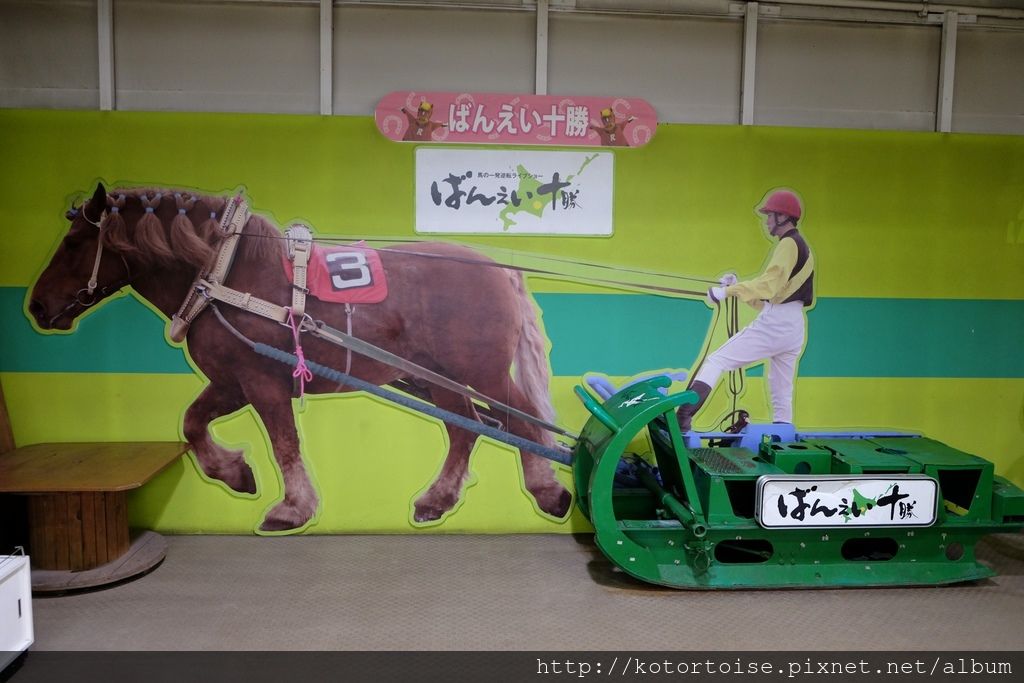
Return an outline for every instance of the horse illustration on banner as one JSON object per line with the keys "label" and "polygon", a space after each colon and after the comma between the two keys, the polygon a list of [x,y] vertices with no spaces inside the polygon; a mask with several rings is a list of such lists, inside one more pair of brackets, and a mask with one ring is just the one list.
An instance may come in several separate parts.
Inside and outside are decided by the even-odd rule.
{"label": "horse illustration on banner", "polygon": [[[377,303],[353,306],[307,299],[305,313],[337,329],[349,329],[360,339],[487,396],[500,397],[517,410],[549,422],[554,419],[548,388],[550,373],[537,313],[520,272],[502,268],[473,249],[448,243],[420,243],[375,250],[387,282],[387,297]],[[90,199],[66,213],[71,226],[31,291],[27,310],[40,330],[70,330],[78,316],[127,286],[171,320],[194,291],[197,273],[221,257],[225,234],[222,223],[231,197],[152,189],[106,189],[99,183]],[[265,427],[284,486],[284,498],[268,510],[259,528],[262,532],[300,530],[313,519],[320,501],[302,459],[292,400],[296,394],[291,367],[255,354],[208,307],[182,332],[189,356],[210,382],[185,412],[182,429],[202,473],[239,493],[255,494],[256,481],[242,451],[227,449],[213,440],[209,423],[251,405]],[[254,212],[239,226],[237,250],[222,285],[284,308],[293,302],[293,287],[286,270],[287,241],[272,223]],[[306,355],[329,367],[347,367],[350,375],[376,385],[397,384],[404,390],[421,394],[437,407],[480,422],[484,408],[453,390],[425,383],[396,368],[306,334],[302,340]],[[428,489],[413,502],[413,519],[420,524],[438,521],[460,501],[467,478],[469,456],[477,435],[446,423],[450,446],[442,467]],[[559,520],[568,517],[572,494],[558,481],[550,461],[522,450],[520,460],[525,487],[541,512]],[[282,349],[293,349],[293,329],[234,306],[220,306],[216,311],[245,338]],[[554,435],[512,414],[499,413],[507,431],[538,443],[554,446]],[[306,392],[318,394],[352,391],[318,376],[305,383]]]}

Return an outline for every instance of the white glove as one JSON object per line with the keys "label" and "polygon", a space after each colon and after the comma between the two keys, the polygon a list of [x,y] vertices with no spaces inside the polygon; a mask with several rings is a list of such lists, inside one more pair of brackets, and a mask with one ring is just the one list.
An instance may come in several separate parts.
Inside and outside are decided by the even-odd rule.
{"label": "white glove", "polygon": [[738,280],[737,276],[733,273],[727,273],[720,278],[720,283],[722,287],[727,287],[736,284]]}
{"label": "white glove", "polygon": [[709,302],[714,306],[726,298],[725,287],[712,287],[708,289],[707,297]]}

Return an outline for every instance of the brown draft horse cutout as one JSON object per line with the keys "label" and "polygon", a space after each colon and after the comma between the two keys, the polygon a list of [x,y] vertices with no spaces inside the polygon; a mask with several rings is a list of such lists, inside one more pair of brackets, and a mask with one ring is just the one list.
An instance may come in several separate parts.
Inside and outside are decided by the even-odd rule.
{"label": "brown draft horse cutout", "polygon": [[[364,340],[551,423],[554,416],[548,391],[550,373],[535,309],[519,272],[464,262],[487,258],[466,247],[443,243],[419,243],[380,251],[389,286],[389,297],[379,304],[356,306],[352,317],[353,333]],[[156,190],[120,189],[108,193],[101,183],[87,202],[67,212],[71,227],[32,290],[28,310],[41,330],[68,330],[91,303],[80,299],[93,271],[102,224],[103,248],[94,295],[98,301],[128,286],[170,320],[187,295],[199,268],[214,254],[221,236],[216,226],[229,198],[199,195],[180,221],[174,190],[162,190],[162,199],[154,201]],[[300,530],[317,512],[319,498],[303,463],[291,399],[295,395],[291,367],[255,354],[223,326],[208,308],[191,325],[185,343],[194,362],[210,382],[185,412],[183,430],[202,472],[237,492],[254,494],[255,478],[241,451],[227,449],[212,440],[209,423],[251,405],[265,426],[284,485],[284,498],[268,511],[259,529],[266,531]],[[283,267],[281,231],[260,215],[251,214],[225,285],[285,307],[291,305],[291,288]],[[461,500],[475,434],[446,424],[450,448],[437,478],[413,504],[413,517],[419,524],[439,520]],[[556,478],[551,462],[523,451],[520,460],[525,487],[543,513],[559,519],[567,518],[573,497]],[[218,306],[226,319],[247,337],[288,351],[293,345],[290,328],[230,306]],[[381,386],[409,379],[393,367],[352,354],[351,375]],[[432,384],[424,388],[434,405],[479,421],[480,415],[472,400]],[[305,335],[305,355],[323,365],[345,368],[346,353],[339,346]],[[346,329],[344,306],[307,299],[307,314],[337,329]],[[555,444],[552,435],[525,421],[509,417],[506,427],[510,432],[549,446]],[[305,389],[312,394],[348,390],[317,376]],[[403,253],[409,249],[455,260]]]}

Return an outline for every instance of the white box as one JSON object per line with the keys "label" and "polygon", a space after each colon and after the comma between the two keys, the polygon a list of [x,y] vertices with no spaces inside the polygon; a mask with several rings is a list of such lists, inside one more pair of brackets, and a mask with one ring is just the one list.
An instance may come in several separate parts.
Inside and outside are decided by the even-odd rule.
{"label": "white box", "polygon": [[23,651],[27,650],[34,640],[31,594],[30,564],[28,556],[17,555],[13,556],[0,556],[0,671],[4,668]]}

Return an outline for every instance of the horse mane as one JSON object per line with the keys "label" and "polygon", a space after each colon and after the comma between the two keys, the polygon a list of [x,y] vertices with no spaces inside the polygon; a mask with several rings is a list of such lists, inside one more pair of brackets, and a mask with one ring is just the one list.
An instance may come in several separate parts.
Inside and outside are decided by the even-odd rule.
{"label": "horse mane", "polygon": [[[109,191],[107,198],[107,216],[103,224],[104,246],[113,250],[136,255],[144,261],[152,263],[184,262],[199,268],[206,266],[214,257],[223,238],[218,225],[229,198],[223,196],[194,194],[166,188],[119,188]],[[283,250],[280,231],[262,216],[252,214],[242,233],[240,253],[256,260]]]}
{"label": "horse mane", "polygon": [[261,215],[252,214],[243,234],[241,245],[242,255],[257,260],[272,255],[284,253],[286,248],[281,231]]}

